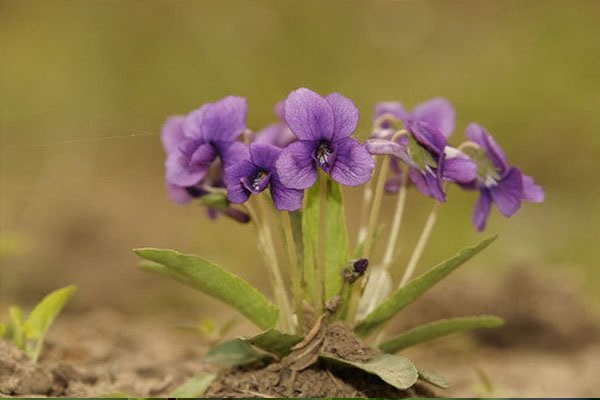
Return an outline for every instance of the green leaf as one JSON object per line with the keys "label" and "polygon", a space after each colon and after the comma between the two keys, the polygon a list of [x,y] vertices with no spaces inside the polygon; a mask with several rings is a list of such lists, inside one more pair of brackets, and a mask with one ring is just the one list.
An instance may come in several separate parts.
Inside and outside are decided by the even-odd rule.
{"label": "green leaf", "polygon": [[378,348],[387,353],[393,353],[412,346],[458,332],[484,328],[493,328],[503,325],[504,321],[502,318],[488,315],[481,316],[461,317],[441,320],[425,324],[411,329],[391,339],[380,344]]}
{"label": "green leaf", "polygon": [[367,362],[354,362],[342,359],[330,354],[324,354],[320,357],[331,362],[349,367],[357,368],[366,372],[377,376],[387,383],[401,390],[407,389],[414,385],[418,378],[418,373],[416,368],[408,358],[395,355],[385,354],[381,354],[376,356]]}
{"label": "green leaf", "polygon": [[420,369],[418,370],[419,378],[422,380],[440,388],[445,389],[449,388],[450,384],[446,378],[435,372]]}
{"label": "green leaf", "polygon": [[228,366],[234,366],[246,364],[259,360],[265,357],[265,355],[258,352],[248,343],[239,339],[234,339],[218,344],[210,349],[203,358],[203,362]]}
{"label": "green leaf", "polygon": [[200,372],[199,374],[183,383],[183,384],[172,391],[169,397],[176,398],[198,398],[202,396],[210,386],[217,376],[216,374],[212,373],[204,372]]}
{"label": "green leaf", "polygon": [[197,256],[182,254],[175,251],[150,248],[135,249],[135,253],[141,257],[159,264],[152,264],[144,263],[139,266],[143,269],[149,270],[179,281],[216,298],[232,306],[262,329],[269,329],[277,324],[279,310],[260,291],[238,276],[226,271],[212,263]]}
{"label": "green leaf", "polygon": [[269,329],[257,335],[247,338],[241,339],[249,344],[267,352],[275,355],[280,358],[287,356],[291,352],[291,348],[296,344],[302,341],[302,337],[296,335],[292,335],[280,332],[274,329]]}
{"label": "green leaf", "polygon": [[305,282],[307,287],[308,296],[313,300],[316,292],[316,271],[318,252],[319,228],[320,206],[320,186],[321,173],[312,187],[305,191],[302,218],[302,229],[303,241],[302,239],[304,253],[303,258],[304,265],[303,269]]}
{"label": "green leaf", "polygon": [[392,318],[399,312],[418,298],[429,289],[471,258],[488,246],[498,237],[495,236],[482,241],[477,245],[468,247],[462,250],[453,257],[439,264],[412,281],[405,286],[398,289],[355,327],[355,332],[360,336],[365,336],[372,332],[379,326]]}
{"label": "green leaf", "polygon": [[327,179],[326,188],[325,223],[325,257],[326,298],[329,298],[339,293],[342,285],[342,277],[341,272],[348,262],[349,245],[342,192],[341,186],[330,179]]}
{"label": "green leaf", "polygon": [[20,308],[16,306],[11,306],[9,308],[10,326],[9,324],[11,338],[16,347],[23,350],[25,346],[24,324],[22,312]]}
{"label": "green leaf", "polygon": [[37,304],[29,315],[24,325],[24,332],[27,339],[42,340],[55,319],[65,305],[75,293],[76,287],[71,285],[56,290],[47,295]]}
{"label": "green leaf", "polygon": [[292,229],[292,233],[295,244],[296,254],[297,252],[298,265],[303,267],[304,263],[304,258],[303,235],[302,225],[303,215],[303,211],[295,211],[293,212],[289,212],[290,222]]}
{"label": "green leaf", "polygon": [[421,145],[417,141],[413,136],[414,135],[409,135],[409,142],[408,147],[411,158],[419,167],[422,171],[428,166],[433,168],[437,168],[437,162],[434,160],[429,151],[428,151]]}

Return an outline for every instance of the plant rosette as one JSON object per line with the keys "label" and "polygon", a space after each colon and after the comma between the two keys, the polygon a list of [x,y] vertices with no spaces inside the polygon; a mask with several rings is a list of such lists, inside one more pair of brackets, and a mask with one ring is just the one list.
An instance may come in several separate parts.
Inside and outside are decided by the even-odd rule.
{"label": "plant rosette", "polygon": [[[169,118],[162,129],[162,143],[166,153],[166,188],[171,199],[180,205],[196,201],[206,207],[209,219],[225,216],[241,223],[252,222],[271,287],[271,295],[264,294],[244,279],[199,256],[167,249],[139,248],[134,252],[143,259],[140,268],[176,280],[226,303],[258,327],[261,333],[220,342],[206,353],[203,361],[225,367],[221,374],[201,373],[173,392],[173,396],[196,397],[204,394],[230,396],[344,397],[341,389],[351,376],[388,388],[390,394],[411,396],[422,394],[423,383],[446,389],[450,384],[439,374],[419,368],[398,353],[411,346],[459,332],[501,326],[503,319],[492,315],[464,316],[435,321],[389,336],[386,325],[405,308],[493,242],[494,236],[466,248],[415,277],[417,268],[447,196],[447,185],[480,192],[471,217],[478,232],[484,230],[493,203],[506,218],[516,214],[523,201],[543,202],[544,190],[516,167],[510,166],[502,149],[482,126],[472,123],[467,128],[467,141],[454,148],[448,143],[455,126],[455,111],[446,99],[436,98],[419,105],[408,113],[401,103],[388,102],[377,105],[371,138],[362,143],[354,137],[360,112],[351,100],[337,93],[322,96],[304,87],[294,91],[275,108],[280,121],[255,134],[246,127],[247,104],[244,98],[232,96],[202,106],[186,115]],[[407,266],[397,265],[397,246],[406,203],[406,192],[413,187],[434,203]],[[350,244],[342,186],[364,187],[359,234],[354,244]],[[227,375],[250,370],[271,379],[268,387],[251,390],[243,383],[227,392]],[[392,223],[384,227],[380,220],[381,201],[385,195],[397,198]],[[330,376],[334,383],[325,389],[304,385],[303,376]],[[372,256],[373,249],[387,231],[383,259]],[[281,233],[285,257],[280,256],[274,230]],[[400,280],[395,283],[390,269],[404,271]]]}

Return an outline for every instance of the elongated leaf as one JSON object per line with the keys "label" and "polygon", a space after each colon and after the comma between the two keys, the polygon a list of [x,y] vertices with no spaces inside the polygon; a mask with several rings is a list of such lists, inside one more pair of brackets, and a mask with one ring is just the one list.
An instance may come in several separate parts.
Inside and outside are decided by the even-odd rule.
{"label": "elongated leaf", "polygon": [[320,173],[319,178],[315,184],[305,192],[302,216],[302,224],[303,246],[304,278],[307,288],[308,295],[312,300],[316,300],[314,296],[316,292],[316,271],[318,252],[319,228],[320,206]]}
{"label": "elongated leaf", "polygon": [[75,286],[71,285],[54,291],[47,295],[37,304],[29,315],[24,324],[24,332],[27,339],[42,340],[55,319],[65,305],[74,294],[76,290]]}
{"label": "elongated leaf", "polygon": [[234,339],[219,344],[210,349],[203,358],[203,362],[228,366],[234,366],[246,364],[259,360],[265,357],[265,355],[258,352],[251,345],[240,339]]}
{"label": "elongated leaf", "polygon": [[283,333],[274,329],[269,329],[257,335],[248,338],[240,339],[262,350],[275,355],[280,358],[287,356],[291,351],[291,347],[303,340],[300,336]]}
{"label": "elongated leaf", "polygon": [[453,271],[492,243],[496,238],[496,236],[484,240],[475,246],[467,247],[451,258],[439,264],[412,281],[405,286],[397,290],[385,301],[380,305],[355,327],[355,332],[360,336],[366,336],[379,326],[393,317],[399,312],[414,301],[429,289],[444,278]]}
{"label": "elongated leaf", "polygon": [[442,376],[436,372],[420,369],[418,370],[419,378],[422,380],[440,388],[445,389],[449,388],[450,384],[447,379]]}
{"label": "elongated leaf", "polygon": [[342,285],[342,277],[341,272],[348,262],[349,256],[349,244],[341,186],[330,179],[327,179],[326,187],[325,226],[325,278],[326,298],[329,298],[339,293]]}
{"label": "elongated leaf", "polygon": [[387,341],[380,344],[379,348],[386,353],[393,353],[414,345],[432,340],[458,332],[484,328],[491,328],[501,326],[504,322],[503,318],[487,315],[480,316],[462,317],[441,320],[425,324],[411,329]]}
{"label": "elongated leaf", "polygon": [[232,306],[262,329],[267,329],[276,325],[278,317],[278,309],[257,289],[241,278],[197,256],[182,254],[175,251],[150,248],[135,249],[136,255],[159,264],[149,264],[145,263],[140,266],[144,269],[150,270],[184,283],[218,299]]}
{"label": "elongated leaf", "polygon": [[197,375],[183,383],[183,384],[175,389],[168,397],[175,398],[198,398],[202,396],[210,386],[217,376],[216,374],[206,372],[202,372]]}
{"label": "elongated leaf", "polygon": [[357,368],[366,372],[377,376],[387,383],[401,390],[407,389],[414,385],[418,378],[418,373],[416,368],[411,361],[406,358],[400,356],[387,354],[380,354],[369,361],[364,363],[345,360],[331,354],[324,354],[320,356],[325,360],[350,367]]}
{"label": "elongated leaf", "polygon": [[292,233],[295,244],[296,254],[297,252],[298,265],[302,267],[304,266],[304,257],[303,234],[302,225],[303,215],[302,211],[289,212],[291,228],[292,226]]}
{"label": "elongated leaf", "polygon": [[11,338],[16,347],[22,350],[24,349],[25,345],[24,324],[22,312],[20,308],[16,306],[11,306],[9,309],[9,314],[10,320],[9,329]]}

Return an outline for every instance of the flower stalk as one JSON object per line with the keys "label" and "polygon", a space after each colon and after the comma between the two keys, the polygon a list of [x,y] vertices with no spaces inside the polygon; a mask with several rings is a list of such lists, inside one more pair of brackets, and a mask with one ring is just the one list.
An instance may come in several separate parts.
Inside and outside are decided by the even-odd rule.
{"label": "flower stalk", "polygon": [[286,244],[290,267],[290,274],[292,281],[292,289],[296,315],[297,320],[296,333],[302,334],[305,326],[304,319],[302,280],[302,273],[299,267],[293,233],[289,213],[284,211],[282,217]]}

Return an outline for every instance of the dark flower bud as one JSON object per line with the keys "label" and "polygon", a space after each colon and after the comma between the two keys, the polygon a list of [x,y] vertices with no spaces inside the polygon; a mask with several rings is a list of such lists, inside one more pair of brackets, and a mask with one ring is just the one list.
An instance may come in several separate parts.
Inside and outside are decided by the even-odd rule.
{"label": "dark flower bud", "polygon": [[360,258],[353,263],[353,271],[357,274],[363,275],[366,271],[369,264],[369,261],[365,258]]}

